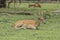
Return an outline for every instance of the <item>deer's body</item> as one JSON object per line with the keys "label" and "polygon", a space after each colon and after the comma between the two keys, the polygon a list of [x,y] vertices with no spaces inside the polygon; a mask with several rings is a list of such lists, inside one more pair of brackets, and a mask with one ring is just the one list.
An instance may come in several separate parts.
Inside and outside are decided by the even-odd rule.
{"label": "deer's body", "polygon": [[18,28],[19,27],[24,26],[28,27],[28,25],[32,25],[37,27],[37,22],[34,20],[21,20],[17,21],[14,25],[14,28]]}
{"label": "deer's body", "polygon": [[34,4],[29,4],[29,7],[40,7],[41,9],[41,5],[36,3]]}
{"label": "deer's body", "polygon": [[39,26],[41,21],[44,22],[44,19],[42,18],[38,18],[38,21],[34,20],[20,20],[16,22],[15,22],[13,27],[16,29],[18,28],[29,29],[38,29],[38,25]]}

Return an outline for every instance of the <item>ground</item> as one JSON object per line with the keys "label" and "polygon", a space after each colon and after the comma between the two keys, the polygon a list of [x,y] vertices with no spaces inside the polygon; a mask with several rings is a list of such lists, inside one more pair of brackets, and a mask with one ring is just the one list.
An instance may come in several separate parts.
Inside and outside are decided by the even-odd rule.
{"label": "ground", "polygon": [[[14,22],[16,22],[17,20],[31,19],[34,18],[34,20],[36,19],[35,16],[31,15],[29,16],[29,15],[16,15],[15,13],[13,16],[12,14],[5,14],[5,13],[0,13],[0,40],[60,40],[60,15],[52,16],[51,18],[48,19],[46,19],[46,24],[42,24],[39,26],[39,30],[29,30],[29,29],[26,29],[24,30],[24,29],[13,29],[12,25],[14,24]],[[56,10],[56,9],[60,9],[60,5],[58,4],[58,5],[55,4],[42,4],[42,8],[36,8],[35,10],[38,10],[39,9],[40,10],[40,9],[52,11],[51,10]],[[28,7],[24,8],[24,10],[26,9],[26,10],[30,10],[30,11],[33,10],[34,11],[34,9],[31,8],[31,9],[30,8],[27,8]],[[6,9],[3,10],[2,8],[3,11],[8,11]],[[21,8],[23,10],[22,4],[21,6],[22,8]],[[23,4],[24,6],[25,4]],[[12,10],[14,10],[13,8]],[[52,5],[52,6],[51,6]],[[50,6],[50,7],[49,6]],[[57,6],[58,6],[58,7]],[[27,8],[27,9],[26,8]],[[10,10],[11,11],[11,10]],[[36,13],[37,13],[37,12]]]}

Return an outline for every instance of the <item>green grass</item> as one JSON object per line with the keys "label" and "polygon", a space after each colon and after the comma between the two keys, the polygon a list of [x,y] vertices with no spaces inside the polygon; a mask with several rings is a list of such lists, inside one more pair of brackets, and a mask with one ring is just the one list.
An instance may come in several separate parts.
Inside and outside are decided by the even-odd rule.
{"label": "green grass", "polygon": [[[46,19],[46,24],[42,24],[39,26],[39,30],[29,30],[29,29],[23,30],[23,29],[13,29],[12,26],[14,24],[14,22],[16,22],[17,20],[24,20],[24,19],[33,19],[33,18],[36,19],[35,16],[31,15],[29,16],[28,15],[26,16],[26,15],[16,15],[16,14],[15,15],[9,14],[8,15],[7,14],[2,14],[2,13],[0,13],[0,40],[60,40],[60,15],[58,15],[50,18],[50,19]],[[59,9],[60,6],[60,4],[58,4],[58,8],[57,8],[57,5],[54,4],[42,4],[42,6],[43,8],[42,8],[43,10],[45,9],[50,11],[50,10],[56,10],[56,9]],[[27,8],[27,7],[25,7],[25,5],[23,3],[24,7],[25,7],[24,10],[27,10],[28,9],[28,10],[33,10],[34,11],[32,8]],[[3,10],[7,11],[6,9]],[[23,9],[23,7],[20,8]],[[38,8],[35,9],[38,10]],[[46,5],[45,7],[44,5]],[[48,5],[50,6],[48,7]],[[52,5],[52,7],[50,5]],[[52,7],[54,8],[52,9]],[[27,8],[27,9],[25,9],[25,8]],[[12,9],[13,11],[14,9]],[[22,5],[21,5],[22,6]],[[55,7],[56,7],[56,8]],[[41,8],[40,8],[41,9]],[[20,10],[20,9],[19,9]]]}
{"label": "green grass", "polygon": [[33,8],[32,6],[30,9],[28,5],[32,3],[21,3],[19,6],[18,2],[15,6],[15,8],[13,3],[10,4],[10,9],[7,8],[3,10],[3,8],[1,9],[0,10],[7,11],[5,10],[10,11],[14,11],[25,10],[32,11],[45,10],[52,11],[53,10],[60,9],[60,4],[58,3],[59,4],[55,3],[39,3],[41,4],[41,8]]}

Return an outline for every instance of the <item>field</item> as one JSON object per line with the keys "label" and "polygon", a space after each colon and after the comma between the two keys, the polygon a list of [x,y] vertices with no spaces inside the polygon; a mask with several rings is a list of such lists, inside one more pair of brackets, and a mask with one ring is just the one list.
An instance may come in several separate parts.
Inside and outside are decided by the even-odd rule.
{"label": "field", "polygon": [[[12,26],[15,21],[19,20],[28,19],[32,19],[32,18],[36,19],[35,16],[31,15],[30,16],[28,15],[24,15],[12,14],[0,13],[0,40],[60,40],[60,15],[56,15],[51,17],[52,18],[46,19],[46,24],[42,24],[39,26],[39,30],[34,30],[24,29],[26,30],[22,29],[13,29]],[[29,8],[25,6],[29,4],[24,3],[26,4],[22,3],[20,6],[20,9],[16,9],[16,10],[12,8],[14,7],[12,6],[11,5],[12,10],[11,8],[10,10],[6,8],[7,9],[2,9],[4,8],[0,9],[0,12],[11,11],[15,11],[13,10],[17,11],[22,10],[28,10],[34,12],[35,11],[42,10],[46,10],[50,11],[58,9],[60,9],[60,4],[48,4],[50,3],[46,4],[48,3],[43,3],[42,6],[42,8],[37,8],[33,9],[35,8]],[[36,13],[38,13],[37,11]],[[17,8],[17,7],[16,6],[16,8]],[[2,10],[3,10],[4,11],[2,11]]]}

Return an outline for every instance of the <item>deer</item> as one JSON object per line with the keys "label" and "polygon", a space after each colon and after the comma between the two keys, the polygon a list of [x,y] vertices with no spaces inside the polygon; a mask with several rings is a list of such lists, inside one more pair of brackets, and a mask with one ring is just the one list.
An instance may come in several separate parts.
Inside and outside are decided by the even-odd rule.
{"label": "deer", "polygon": [[41,9],[41,5],[38,3],[34,3],[36,4],[30,4],[27,6],[32,7],[40,7]]}
{"label": "deer", "polygon": [[[7,0],[8,2],[8,9],[10,5],[13,1],[14,2],[14,6],[15,8],[15,3],[18,1],[16,0]],[[17,0],[20,1],[18,2],[21,3],[21,0]]]}
{"label": "deer", "polygon": [[39,27],[41,22],[45,24],[45,21],[43,17],[39,16],[37,17],[37,21],[35,20],[30,19],[32,20],[25,19],[27,20],[19,20],[14,23],[13,28],[16,29],[20,28],[21,29],[38,29],[38,27]]}

